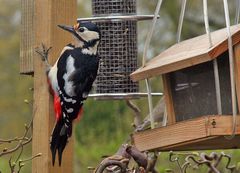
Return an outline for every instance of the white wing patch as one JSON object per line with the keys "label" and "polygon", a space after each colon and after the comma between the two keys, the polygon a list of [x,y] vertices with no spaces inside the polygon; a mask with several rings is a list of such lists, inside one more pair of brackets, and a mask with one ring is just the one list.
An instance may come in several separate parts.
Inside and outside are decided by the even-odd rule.
{"label": "white wing patch", "polygon": [[75,71],[74,63],[74,59],[71,55],[67,58],[66,67],[66,72],[63,76],[63,78],[65,82],[64,89],[67,95],[71,96],[71,97],[76,95],[74,91],[75,87],[73,86],[73,82],[68,80],[70,75]]}
{"label": "white wing patch", "polygon": [[[60,59],[58,59],[50,70],[48,74],[48,77],[51,83],[51,86],[52,88],[55,92],[56,93],[58,92],[58,88],[59,88],[57,80],[57,64],[59,60]],[[62,54],[67,50],[72,50],[73,48],[69,46],[65,46],[62,51],[60,55],[60,58]]]}

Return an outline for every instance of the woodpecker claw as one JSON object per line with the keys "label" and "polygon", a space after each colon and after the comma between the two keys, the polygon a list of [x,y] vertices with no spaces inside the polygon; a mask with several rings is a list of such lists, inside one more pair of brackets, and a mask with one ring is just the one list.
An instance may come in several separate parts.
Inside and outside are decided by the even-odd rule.
{"label": "woodpecker claw", "polygon": [[51,66],[48,61],[48,58],[49,52],[52,48],[53,47],[46,48],[46,47],[42,42],[41,47],[42,48],[37,47],[35,50],[37,54],[38,53],[41,57],[42,61],[44,61],[48,67],[52,67]]}

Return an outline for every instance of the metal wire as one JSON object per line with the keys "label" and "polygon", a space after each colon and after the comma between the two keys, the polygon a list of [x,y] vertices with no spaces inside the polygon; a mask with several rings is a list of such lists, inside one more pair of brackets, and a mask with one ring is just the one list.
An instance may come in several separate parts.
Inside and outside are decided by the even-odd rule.
{"label": "metal wire", "polygon": [[222,115],[222,108],[221,97],[220,82],[219,77],[219,73],[217,59],[214,59],[213,62],[214,72],[214,76],[216,91],[217,108],[218,114],[220,115]]}
{"label": "metal wire", "polygon": [[93,15],[95,16],[106,15],[106,14],[110,15],[119,13],[120,14],[135,14],[136,12],[136,8],[135,8],[137,4],[136,3],[137,0],[93,0],[92,3],[92,7]]}
{"label": "metal wire", "polygon": [[155,126],[153,112],[153,107],[152,98],[152,94],[151,87],[149,79],[147,79],[145,80],[148,94],[148,98],[149,110],[150,120],[151,128],[152,130]]}
{"label": "metal wire", "polygon": [[228,42],[229,58],[230,72],[231,88],[231,92],[232,106],[233,118],[232,131],[232,135],[230,136],[226,136],[227,139],[233,139],[235,135],[236,131],[236,120],[237,112],[236,97],[235,82],[234,67],[233,50],[232,38],[230,28],[230,20],[229,13],[228,4],[227,0],[223,0],[224,6],[224,10],[226,23],[228,38]]}
{"label": "metal wire", "polygon": [[236,9],[235,20],[235,24],[238,24],[239,23],[240,9],[240,0],[236,0]]}
{"label": "metal wire", "polygon": [[[109,99],[114,99],[112,100],[119,99],[124,99],[122,98],[126,99],[137,98],[144,97],[148,96],[148,93],[98,93],[94,94],[89,94],[89,98],[95,98],[100,100]],[[150,95],[155,96],[163,96],[163,93],[153,93]]]}
{"label": "metal wire", "polygon": [[101,35],[101,40],[98,52],[101,58],[101,62],[99,66],[99,73],[96,80],[96,93],[123,93],[138,92],[138,83],[131,81],[129,76],[132,72],[136,70],[138,66],[137,61],[137,25],[136,21],[115,21],[113,22],[96,22],[101,31],[102,37]]}
{"label": "metal wire", "polygon": [[142,62],[142,66],[144,67],[146,62],[147,52],[147,51],[149,48],[150,42],[152,38],[153,33],[155,26],[158,16],[161,6],[162,2],[162,0],[158,0],[158,3],[155,10],[154,17],[152,21],[152,25],[149,32],[148,33],[145,43],[144,48]]}
{"label": "metal wire", "polygon": [[179,18],[178,28],[177,33],[177,43],[179,43],[181,39],[181,35],[183,23],[184,16],[185,14],[186,4],[187,0],[182,0],[181,10]]}
{"label": "metal wire", "polygon": [[[85,18],[78,18],[77,21],[90,21],[107,22],[117,21],[132,20],[136,21],[147,20],[152,20],[154,16],[155,15],[124,15],[118,14],[120,15],[108,16],[100,16]],[[158,16],[159,18],[159,15]]]}
{"label": "metal wire", "polygon": [[[144,68],[146,61],[147,51],[149,48],[150,43],[153,33],[158,16],[161,6],[162,2],[162,0],[158,0],[158,2],[155,10],[154,17],[152,23],[152,25],[148,34],[146,40],[144,48],[143,56],[142,61],[142,65]],[[152,130],[154,128],[154,124],[153,109],[152,98],[151,91],[151,87],[148,79],[145,79],[145,80],[148,96],[149,112],[151,125]]]}
{"label": "metal wire", "polygon": [[208,34],[209,43],[209,47],[212,47],[213,45],[211,36],[209,27],[208,14],[207,0],[203,0],[203,5],[204,17],[205,29],[207,36]]}
{"label": "metal wire", "polygon": [[[219,115],[222,115],[222,110],[221,99],[220,82],[219,77],[219,73],[217,59],[215,59],[213,60],[214,74],[215,84],[216,90],[217,106],[217,110]],[[210,49],[213,45],[210,31],[208,17],[208,11],[207,0],[203,0],[203,6],[204,20],[206,33],[208,37],[209,41],[209,47]]]}

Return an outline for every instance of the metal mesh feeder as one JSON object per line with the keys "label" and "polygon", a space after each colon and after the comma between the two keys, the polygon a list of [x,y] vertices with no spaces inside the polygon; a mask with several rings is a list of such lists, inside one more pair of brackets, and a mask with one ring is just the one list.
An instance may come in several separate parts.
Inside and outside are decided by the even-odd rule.
{"label": "metal mesh feeder", "polygon": [[141,96],[146,96],[147,94],[143,93],[139,93],[139,87],[137,82],[132,82],[129,76],[132,72],[136,70],[138,66],[137,55],[137,21],[142,20],[152,19],[154,15],[136,15],[136,0],[92,0],[92,5],[93,17],[89,18],[79,18],[78,21],[91,21],[97,24],[101,32],[101,41],[99,47],[98,52],[101,58],[101,61],[98,75],[95,83],[96,85],[95,89],[96,93],[89,95],[95,98],[102,99],[130,99],[137,98]]}
{"label": "metal mesh feeder", "polygon": [[115,93],[138,92],[138,83],[131,81],[129,77],[130,74],[137,69],[137,54],[136,21],[123,21],[119,22],[115,21],[110,23],[108,22],[99,22],[98,24],[102,33],[101,44],[100,42],[99,53],[102,59],[98,76],[96,82],[97,87],[96,90],[97,93]]}
{"label": "metal mesh feeder", "polygon": [[117,14],[121,14],[119,15],[126,14],[136,14],[136,0],[92,0],[92,8],[93,16],[103,16]]}

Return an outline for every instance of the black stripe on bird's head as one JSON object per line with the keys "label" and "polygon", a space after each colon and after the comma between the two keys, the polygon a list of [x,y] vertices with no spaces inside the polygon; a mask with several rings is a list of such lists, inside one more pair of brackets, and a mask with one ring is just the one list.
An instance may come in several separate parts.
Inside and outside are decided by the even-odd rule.
{"label": "black stripe on bird's head", "polygon": [[62,25],[58,25],[60,28],[69,32],[74,36],[77,42],[77,45],[79,45],[79,47],[84,47],[86,48],[95,46],[99,43],[101,35],[100,32],[99,28],[93,23],[91,22],[76,22],[78,23],[73,26]]}

